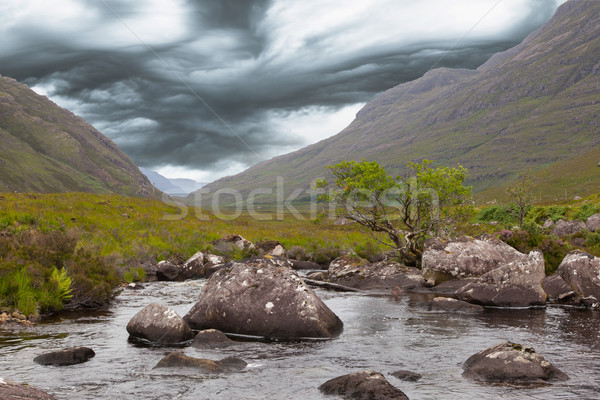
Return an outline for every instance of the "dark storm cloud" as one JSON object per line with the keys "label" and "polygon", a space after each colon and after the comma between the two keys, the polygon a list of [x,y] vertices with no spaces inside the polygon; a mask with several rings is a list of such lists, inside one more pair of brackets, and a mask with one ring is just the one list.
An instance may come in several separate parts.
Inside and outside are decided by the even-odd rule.
{"label": "dark storm cloud", "polygon": [[[324,106],[334,111],[347,105],[369,101],[377,93],[420,76],[432,67],[476,68],[494,53],[513,46],[528,33],[548,20],[557,7],[553,1],[530,0],[523,10],[524,16],[496,35],[471,35],[459,41],[442,37],[420,41],[404,38],[345,49],[343,40],[334,41],[350,31],[343,25],[296,37],[293,26],[282,25],[272,29],[271,1],[179,1],[179,10],[163,4],[165,14],[172,11],[177,24],[161,26],[165,35],[151,35],[153,27],[145,25],[143,13],[131,1],[96,1],[87,17],[69,27],[39,24],[35,19],[26,19],[5,28],[0,46],[0,73],[46,90],[50,96],[80,114],[114,140],[138,165],[150,168],[171,165],[203,170],[213,170],[228,160],[246,165],[253,164],[286,148],[306,144],[300,136],[277,131],[272,122],[272,111],[290,112],[312,106]],[[278,43],[277,32],[290,31],[290,43]],[[334,8],[323,12],[337,13]]]}

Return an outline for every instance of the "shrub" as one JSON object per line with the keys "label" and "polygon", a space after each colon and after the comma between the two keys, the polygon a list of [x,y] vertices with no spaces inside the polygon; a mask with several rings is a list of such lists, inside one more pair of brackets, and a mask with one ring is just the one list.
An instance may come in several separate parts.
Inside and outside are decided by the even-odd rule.
{"label": "shrub", "polygon": [[587,203],[581,206],[578,211],[574,214],[573,218],[578,220],[585,221],[591,216],[595,214],[600,213],[600,205]]}
{"label": "shrub", "polygon": [[145,281],[146,275],[146,273],[143,268],[139,267],[131,267],[124,275],[124,280],[128,283],[138,282],[142,282]]}
{"label": "shrub", "polygon": [[558,239],[550,237],[545,237],[539,245],[539,249],[543,252],[544,256],[545,264],[545,270],[547,275],[554,273],[566,255],[570,251],[570,247],[565,243]]}
{"label": "shrub", "polygon": [[512,205],[508,207],[494,205],[481,209],[475,218],[475,222],[489,222],[496,221],[505,226],[512,226],[518,223],[518,221],[514,214],[518,212],[517,211],[516,206]]}

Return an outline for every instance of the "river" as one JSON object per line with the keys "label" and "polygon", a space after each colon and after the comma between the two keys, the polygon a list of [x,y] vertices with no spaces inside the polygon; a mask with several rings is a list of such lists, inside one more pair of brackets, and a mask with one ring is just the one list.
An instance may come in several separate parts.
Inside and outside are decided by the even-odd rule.
{"label": "river", "polygon": [[[17,382],[26,382],[53,395],[59,400],[78,399],[310,399],[332,398],[321,395],[317,386],[332,378],[363,369],[372,369],[383,373],[391,383],[403,390],[411,400],[420,399],[600,399],[600,312],[582,311],[553,307],[537,310],[487,310],[481,313],[450,313],[429,310],[425,295],[411,294],[396,300],[392,298],[317,290],[317,294],[345,323],[344,333],[335,340],[294,342],[240,342],[229,348],[205,350],[188,347],[181,349],[188,356],[217,359],[233,356],[245,360],[250,365],[243,372],[219,375],[204,374],[188,370],[153,369],[157,362],[173,348],[143,347],[129,342],[125,327],[132,316],[149,303],[157,302],[173,308],[182,316],[191,308],[205,281],[187,281],[180,283],[154,282],[139,290],[124,290],[108,311],[58,316],[29,328],[0,328],[0,377]],[[570,377],[569,381],[530,388],[481,385],[463,379],[461,365],[470,355],[505,340],[514,341],[534,348]],[[85,346],[93,348],[97,355],[87,363],[66,367],[48,367],[35,364],[32,359],[40,353],[73,346]],[[424,377],[417,382],[402,382],[389,374],[400,369],[421,373]]]}

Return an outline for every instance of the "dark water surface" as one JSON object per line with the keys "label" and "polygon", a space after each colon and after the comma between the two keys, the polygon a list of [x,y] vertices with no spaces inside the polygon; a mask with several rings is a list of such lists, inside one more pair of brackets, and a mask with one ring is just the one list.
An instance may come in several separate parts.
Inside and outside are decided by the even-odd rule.
{"label": "dark water surface", "polygon": [[[81,399],[328,399],[317,391],[318,386],[331,378],[363,369],[378,370],[412,399],[600,399],[600,312],[581,311],[552,308],[541,310],[487,310],[481,314],[453,313],[430,311],[423,295],[408,295],[397,301],[390,298],[322,291],[316,291],[325,302],[345,323],[345,331],[338,339],[326,341],[278,343],[242,342],[225,349],[201,350],[190,347],[182,349],[189,356],[216,359],[232,356],[244,359],[250,365],[244,372],[219,375],[202,374],[192,370],[152,370],[157,362],[173,348],[140,347],[129,342],[125,326],[134,314],[150,302],[158,302],[174,309],[182,316],[191,308],[201,289],[203,280],[179,283],[151,283],[140,291],[124,290],[109,312],[63,317],[25,329],[0,329],[0,377],[17,382],[26,382],[50,393],[60,400]],[[531,346],[572,378],[568,381],[534,388],[486,386],[463,380],[461,364],[473,354],[505,339]],[[86,346],[95,349],[96,357],[83,364],[66,367],[48,367],[35,364],[32,358],[44,352],[72,346]],[[400,381],[388,374],[400,369],[421,373],[424,377],[416,383]]]}

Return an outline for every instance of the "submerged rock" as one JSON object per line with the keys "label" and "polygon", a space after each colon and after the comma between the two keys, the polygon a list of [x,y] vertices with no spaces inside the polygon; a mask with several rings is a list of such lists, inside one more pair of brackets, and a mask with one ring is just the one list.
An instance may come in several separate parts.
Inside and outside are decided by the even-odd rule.
{"label": "submerged rock", "polygon": [[394,262],[386,261],[370,264],[361,258],[350,256],[343,256],[331,261],[328,272],[328,282],[363,290],[382,289],[390,289],[397,287],[404,289],[413,288],[422,285],[423,281],[420,271],[416,268],[406,266],[402,264]]}
{"label": "submerged rock", "polygon": [[43,365],[65,366],[83,363],[94,357],[95,353],[92,349],[85,347],[76,347],[67,349],[51,352],[40,355],[34,358],[34,362]]}
{"label": "submerged rock", "polygon": [[475,281],[464,286],[457,290],[456,294],[458,299],[486,306],[503,307],[523,307],[540,306],[546,303],[547,296],[542,286],[545,276],[544,258],[540,251],[534,250],[530,254],[501,267],[488,272]]}
{"label": "submerged rock", "polygon": [[437,297],[432,300],[430,304],[432,309],[438,310],[451,311],[455,312],[458,311],[482,311],[485,309],[481,306],[456,299],[445,297]]}
{"label": "submerged rock", "polygon": [[428,285],[433,286],[449,280],[479,277],[493,270],[523,258],[527,256],[498,239],[479,240],[468,237],[447,240],[436,238],[430,239],[425,242],[425,247],[422,258],[422,275]]}
{"label": "submerged rock", "polygon": [[158,364],[153,368],[194,368],[206,373],[217,373],[234,372],[242,370],[247,367],[247,363],[241,359],[229,357],[218,361],[207,359],[196,358],[187,356],[180,352],[171,352],[157,363]]}
{"label": "submerged rock", "polygon": [[187,323],[173,310],[157,303],[152,303],[136,314],[129,322],[126,328],[128,332],[132,337],[149,341],[153,343],[164,345],[180,344],[194,338],[194,334]]}
{"label": "submerged rock", "polygon": [[205,348],[224,347],[236,343],[230,339],[222,332],[218,330],[214,329],[207,329],[199,332],[195,337],[192,343],[192,346],[198,348]]}
{"label": "submerged rock", "polygon": [[389,383],[382,374],[371,370],[366,370],[349,374],[332,379],[319,386],[319,390],[326,395],[338,395],[345,399],[354,400],[369,400],[373,399],[382,400],[408,400],[408,397],[399,389]]}
{"label": "submerged rock", "polygon": [[234,263],[214,274],[205,285],[197,302],[184,318],[193,329],[217,329],[227,333],[285,339],[304,338],[330,338],[339,335],[343,329],[343,323],[317,296],[291,268],[278,266],[266,260],[255,261],[250,264]]}
{"label": "submerged rock", "polygon": [[575,250],[568,253],[559,266],[557,272],[573,291],[575,291],[580,297],[585,298],[591,296],[600,301],[600,258],[582,251]]}
{"label": "submerged rock", "polygon": [[482,351],[470,357],[463,365],[463,376],[469,379],[489,383],[524,384],[535,384],[544,383],[555,380],[568,380],[568,376],[546,360],[532,348],[528,348],[521,345],[509,342],[503,342]]}
{"label": "submerged rock", "polygon": [[14,382],[6,381],[0,378],[0,399],[5,400],[56,400],[56,398],[40,390],[28,385],[15,383]]}
{"label": "submerged rock", "polygon": [[414,382],[418,381],[422,378],[421,374],[405,370],[400,370],[393,372],[391,375],[401,380],[410,382]]}

